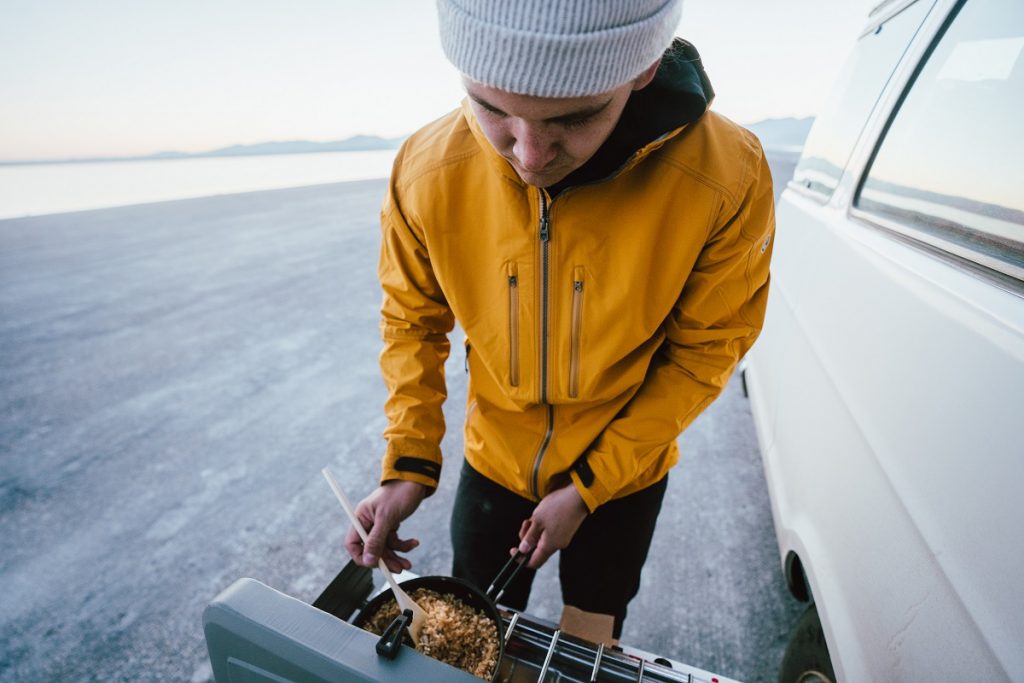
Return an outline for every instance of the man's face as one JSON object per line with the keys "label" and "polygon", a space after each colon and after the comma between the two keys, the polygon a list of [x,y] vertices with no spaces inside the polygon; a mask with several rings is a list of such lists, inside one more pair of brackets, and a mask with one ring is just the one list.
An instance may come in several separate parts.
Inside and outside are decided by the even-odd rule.
{"label": "man's face", "polygon": [[497,152],[509,162],[522,180],[531,186],[546,187],[553,185],[584,164],[603,144],[617,124],[630,94],[637,86],[637,82],[630,82],[609,92],[592,96],[564,98],[547,98],[509,93],[463,78],[474,113],[485,135]]}

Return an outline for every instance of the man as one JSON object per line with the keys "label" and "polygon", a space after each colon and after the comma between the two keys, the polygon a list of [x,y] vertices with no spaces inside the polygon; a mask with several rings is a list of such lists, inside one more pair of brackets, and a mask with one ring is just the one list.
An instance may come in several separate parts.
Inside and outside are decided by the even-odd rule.
{"label": "man", "polygon": [[382,214],[383,237],[379,274],[384,293],[382,371],[389,393],[382,485],[357,507],[370,536],[365,548],[351,529],[345,545],[357,562],[371,567],[380,556],[396,571],[411,565],[401,554],[417,544],[397,537],[397,528],[438,485],[448,334],[457,318],[465,331],[469,377],[464,466],[452,515],[453,574],[486,588],[516,545],[529,556],[528,565],[502,602],[524,609],[533,571],[559,550],[564,630],[596,641],[615,642],[636,591],[671,468],[679,458],[676,436],[719,394],[739,359],[753,344],[763,321],[774,218],[770,174],[756,137],[706,109],[714,95],[693,47],[672,37],[680,15],[680,0],[633,0],[521,2],[502,0],[438,0],[444,52],[462,73],[468,97],[461,108],[412,135],[398,154]]}

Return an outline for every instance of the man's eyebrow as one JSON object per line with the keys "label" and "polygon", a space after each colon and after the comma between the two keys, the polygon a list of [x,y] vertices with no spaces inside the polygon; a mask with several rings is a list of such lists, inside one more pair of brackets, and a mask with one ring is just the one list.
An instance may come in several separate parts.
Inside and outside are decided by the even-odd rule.
{"label": "man's eyebrow", "polygon": [[546,122],[555,123],[561,123],[579,120],[587,119],[596,115],[605,110],[611,103],[613,98],[609,98],[608,100],[602,103],[588,107],[565,114],[547,119]]}
{"label": "man's eyebrow", "polygon": [[[608,107],[614,98],[610,98],[602,103],[564,114],[546,119],[545,122],[552,123],[561,123],[589,118],[598,114]],[[507,115],[507,113],[478,96],[468,92],[469,97],[486,109],[495,113],[502,115]]]}
{"label": "man's eyebrow", "polygon": [[495,113],[503,115],[508,115],[504,111],[486,101],[478,96],[471,93],[467,93],[470,98],[486,109]]}

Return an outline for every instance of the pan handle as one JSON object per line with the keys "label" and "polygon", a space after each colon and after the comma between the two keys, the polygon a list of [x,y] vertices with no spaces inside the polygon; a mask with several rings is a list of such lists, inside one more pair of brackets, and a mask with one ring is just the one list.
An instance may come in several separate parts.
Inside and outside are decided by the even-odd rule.
{"label": "pan handle", "polygon": [[411,609],[405,609],[403,613],[394,619],[382,635],[376,644],[375,649],[377,654],[390,660],[395,658],[399,651],[408,628],[411,624],[413,615]]}
{"label": "pan handle", "polygon": [[[504,592],[515,578],[521,569],[527,562],[531,553],[522,553],[517,548],[515,552],[501,569],[492,582],[486,593],[487,597],[493,602],[497,604]],[[507,577],[503,578],[508,571],[511,570]]]}

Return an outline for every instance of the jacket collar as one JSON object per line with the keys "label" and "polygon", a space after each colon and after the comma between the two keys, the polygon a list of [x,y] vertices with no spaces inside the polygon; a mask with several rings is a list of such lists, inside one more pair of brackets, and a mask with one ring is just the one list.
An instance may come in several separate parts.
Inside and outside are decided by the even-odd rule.
{"label": "jacket collar", "polygon": [[473,112],[467,96],[461,103],[462,114],[473,136],[490,164],[502,175],[518,185],[525,186],[523,182],[508,161],[497,152],[489,142]]}

